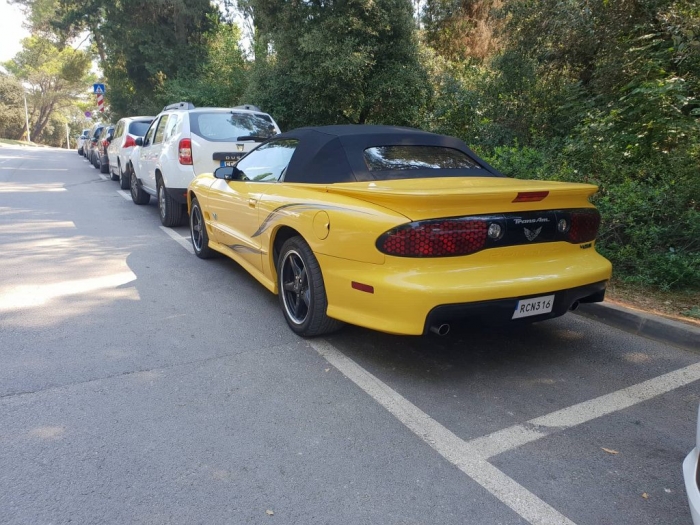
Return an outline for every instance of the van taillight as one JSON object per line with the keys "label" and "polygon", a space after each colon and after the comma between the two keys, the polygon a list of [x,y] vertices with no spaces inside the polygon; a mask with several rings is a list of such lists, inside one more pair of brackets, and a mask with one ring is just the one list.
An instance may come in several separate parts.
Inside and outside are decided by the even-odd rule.
{"label": "van taillight", "polygon": [[193,165],[192,154],[191,139],[187,138],[180,139],[178,150],[179,163],[185,165]]}

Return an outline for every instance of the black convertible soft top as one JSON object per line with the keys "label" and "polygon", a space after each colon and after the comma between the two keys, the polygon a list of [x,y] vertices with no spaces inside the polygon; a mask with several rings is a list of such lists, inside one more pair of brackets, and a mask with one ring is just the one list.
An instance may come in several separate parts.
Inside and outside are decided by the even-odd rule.
{"label": "black convertible soft top", "polygon": [[[275,141],[282,139],[298,139],[299,142],[288,166],[284,178],[285,182],[312,183],[320,184],[410,178],[476,176],[497,177],[504,176],[478,157],[459,139],[452,137],[425,132],[417,129],[389,126],[373,125],[338,125],[330,126],[300,128],[277,135],[269,141]],[[364,159],[364,152],[367,148],[391,146],[413,146],[411,145],[445,147],[461,151],[476,162],[483,169],[450,168],[370,171]]]}

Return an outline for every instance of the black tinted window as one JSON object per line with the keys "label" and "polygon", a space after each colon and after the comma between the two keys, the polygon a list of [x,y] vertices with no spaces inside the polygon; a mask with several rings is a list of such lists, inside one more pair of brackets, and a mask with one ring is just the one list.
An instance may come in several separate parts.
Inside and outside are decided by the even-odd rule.
{"label": "black tinted window", "polygon": [[367,148],[364,152],[364,157],[369,171],[385,171],[427,169],[484,169],[464,152],[451,148],[431,146],[406,145],[408,146],[387,146]]}
{"label": "black tinted window", "polygon": [[134,121],[129,124],[128,132],[132,135],[144,137],[150,125],[151,121]]}
{"label": "black tinted window", "polygon": [[209,141],[220,142],[234,142],[243,137],[259,137],[265,139],[269,138],[276,133],[274,127],[271,122],[254,114],[244,113],[226,113],[222,112],[208,113],[192,112],[190,116],[190,126],[193,133]]}

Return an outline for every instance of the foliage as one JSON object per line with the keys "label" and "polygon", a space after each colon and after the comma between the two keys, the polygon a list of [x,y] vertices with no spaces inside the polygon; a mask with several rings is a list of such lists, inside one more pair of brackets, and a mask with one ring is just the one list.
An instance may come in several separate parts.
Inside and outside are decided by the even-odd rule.
{"label": "foliage", "polygon": [[19,139],[24,135],[25,131],[23,88],[21,84],[15,77],[0,73],[0,137],[15,139]]}
{"label": "foliage", "polygon": [[246,102],[243,98],[247,85],[247,64],[240,43],[240,30],[237,25],[219,24],[209,37],[206,60],[191,75],[183,76],[165,82],[162,87],[156,94],[162,106],[175,101],[187,100],[198,106],[212,107],[221,106],[232,106]]}
{"label": "foliage", "polygon": [[35,35],[23,40],[23,49],[11,60],[4,64],[8,71],[29,86],[28,99],[31,111],[30,116],[31,137],[36,141],[41,139],[56,111],[71,106],[74,100],[90,82],[90,60],[87,54],[69,47],[59,48],[46,38]]}
{"label": "foliage", "polygon": [[372,0],[318,1],[305,3],[251,0],[260,40],[269,42],[271,53],[262,58],[256,52],[256,64],[252,71],[248,98],[273,114],[284,127],[319,124],[350,123],[388,123],[416,125],[421,104],[428,96],[426,75],[418,60],[411,3],[407,0]]}

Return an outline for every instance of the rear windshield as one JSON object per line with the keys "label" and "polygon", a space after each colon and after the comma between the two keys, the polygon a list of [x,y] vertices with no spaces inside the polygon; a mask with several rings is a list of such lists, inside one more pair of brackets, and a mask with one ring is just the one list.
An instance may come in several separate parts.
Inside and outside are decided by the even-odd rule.
{"label": "rear windshield", "polygon": [[435,146],[405,145],[374,147],[364,150],[364,158],[369,171],[382,171],[413,170],[424,169],[484,169],[464,152],[451,148]]}
{"label": "rear windshield", "polygon": [[211,113],[203,113],[195,112],[190,114],[190,126],[193,133],[209,141],[220,142],[234,142],[238,140],[243,140],[243,137],[253,137],[266,139],[276,134],[275,129],[271,122],[254,114],[244,113],[225,113],[221,112]]}
{"label": "rear windshield", "polygon": [[128,133],[132,135],[139,136],[143,137],[148,129],[152,121],[135,121],[130,123],[128,130]]}

